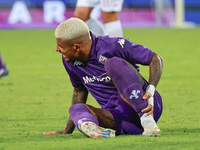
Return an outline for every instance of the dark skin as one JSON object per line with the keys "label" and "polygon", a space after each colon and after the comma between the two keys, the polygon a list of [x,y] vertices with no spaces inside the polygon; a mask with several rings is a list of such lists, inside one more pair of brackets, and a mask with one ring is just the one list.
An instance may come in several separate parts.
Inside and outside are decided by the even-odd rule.
{"label": "dark skin", "polygon": [[[86,61],[88,60],[92,44],[92,40],[88,38],[89,33],[82,37],[83,42],[79,40],[78,43],[75,39],[71,41],[64,41],[60,39],[57,39],[57,46],[56,51],[57,51],[61,52],[67,61],[71,61],[71,60],[79,58],[79,60]],[[72,100],[72,104],[83,103],[98,120],[101,127],[102,127],[108,128],[116,130],[115,125],[114,119],[111,113],[108,111],[104,109],[100,108],[96,108],[92,106],[86,104],[88,94],[88,90],[83,86],[79,87],[74,87]],[[163,65],[163,61],[161,57],[157,54],[154,51],[152,57],[150,64],[149,65],[149,84],[151,84],[155,86],[156,87],[160,79],[162,72]],[[55,131],[45,132],[44,134],[48,135],[53,134],[71,134],[74,130],[75,126],[70,116],[69,115],[65,128],[61,131]],[[147,114],[145,115],[147,116],[151,114],[153,117],[153,106],[149,104],[148,105],[148,106],[142,110],[141,111]],[[138,76],[141,84],[143,87],[144,81],[142,77],[138,72],[131,64],[127,62],[127,63]],[[144,100],[148,100],[150,98],[150,94],[147,92],[145,92],[143,98]],[[124,97],[120,92],[122,99],[130,105],[131,105]],[[81,38],[76,38],[79,39]]]}
{"label": "dark skin", "polygon": [[[82,103],[86,105],[84,106],[88,107],[88,108],[94,116],[98,119],[99,123],[100,126],[103,127],[107,128],[111,128],[115,130],[115,124],[114,119],[111,113],[108,111],[104,109],[100,108],[96,108],[92,106],[85,104],[87,100],[88,93],[87,89],[83,86],[82,87],[74,88],[72,100],[72,105],[78,103]],[[70,116],[69,117],[66,124],[65,128],[61,131],[54,131],[46,132],[43,134],[49,134],[47,135],[54,134],[71,134],[74,130],[75,126]]]}
{"label": "dark skin", "polygon": [[[162,57],[157,54],[154,52],[153,51],[152,59],[149,65],[149,84],[151,84],[155,86],[155,88],[158,84],[161,77],[163,66],[163,61]],[[148,105],[148,106],[140,112],[149,112],[145,115],[147,116],[151,114],[153,117],[153,106],[149,104]],[[150,98],[150,94],[146,92],[145,91],[143,98],[144,100],[148,100]]]}

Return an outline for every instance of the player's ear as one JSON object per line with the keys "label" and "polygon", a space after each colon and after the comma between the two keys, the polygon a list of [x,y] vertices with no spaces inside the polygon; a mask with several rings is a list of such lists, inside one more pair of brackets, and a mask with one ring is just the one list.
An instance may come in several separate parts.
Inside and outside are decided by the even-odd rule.
{"label": "player's ear", "polygon": [[75,51],[78,52],[80,51],[80,46],[81,48],[80,44],[74,44],[74,46],[73,46]]}

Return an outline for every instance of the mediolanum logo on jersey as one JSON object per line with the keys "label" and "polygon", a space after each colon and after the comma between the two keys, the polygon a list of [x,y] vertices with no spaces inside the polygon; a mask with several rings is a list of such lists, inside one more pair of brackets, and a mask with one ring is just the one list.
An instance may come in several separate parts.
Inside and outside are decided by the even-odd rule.
{"label": "mediolanum logo on jersey", "polygon": [[97,77],[98,76],[91,76],[93,77],[87,76],[83,77],[84,83],[86,84],[91,83],[96,81],[99,82],[107,82],[111,81],[111,78],[107,75],[105,74],[107,73],[105,73],[101,75]]}

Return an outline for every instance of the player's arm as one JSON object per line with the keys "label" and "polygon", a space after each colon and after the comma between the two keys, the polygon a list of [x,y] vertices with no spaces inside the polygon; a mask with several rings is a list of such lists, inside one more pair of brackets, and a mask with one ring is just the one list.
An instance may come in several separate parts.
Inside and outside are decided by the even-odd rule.
{"label": "player's arm", "polygon": [[149,79],[149,84],[154,85],[155,88],[159,82],[160,79],[162,74],[163,66],[163,60],[161,56],[154,52],[153,51],[152,58],[152,59],[149,65],[150,72]]}
{"label": "player's arm", "polygon": [[[88,93],[87,89],[83,86],[79,86],[81,87],[75,87],[73,91],[72,102],[72,106],[73,104],[82,103],[86,103],[87,98],[88,94]],[[70,116],[69,115],[65,128],[61,131],[55,131],[45,132],[44,134],[48,135],[53,134],[71,134],[74,130],[75,126]]]}
{"label": "player's arm", "polygon": [[[87,99],[88,93],[87,89],[83,86],[79,87],[75,87],[73,93],[72,101],[72,105],[75,104],[79,103],[83,103],[85,104]],[[65,135],[66,134],[71,134],[74,130],[75,126],[70,116],[69,117],[67,121],[66,125],[63,131]]]}
{"label": "player's arm", "polygon": [[146,92],[144,94],[143,98],[144,100],[148,100],[149,101],[149,105],[144,109],[143,108],[142,112],[148,112],[147,115],[152,114],[153,114],[153,97],[155,90],[155,89],[158,84],[162,74],[163,66],[163,61],[162,57],[157,54],[158,53],[153,52],[151,61],[149,65],[149,86],[147,88]]}

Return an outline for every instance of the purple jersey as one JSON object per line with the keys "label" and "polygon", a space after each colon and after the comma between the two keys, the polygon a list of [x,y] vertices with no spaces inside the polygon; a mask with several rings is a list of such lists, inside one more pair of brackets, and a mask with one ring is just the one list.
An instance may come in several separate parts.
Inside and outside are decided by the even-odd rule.
{"label": "purple jersey", "polygon": [[[119,57],[124,59],[130,63],[139,70],[138,64],[149,65],[152,57],[152,51],[144,46],[136,44],[126,39],[122,38],[112,38],[108,36],[96,36],[91,33],[92,41],[93,39],[92,48],[90,54],[90,58],[88,62],[81,62],[80,60],[76,60],[72,62],[68,62],[63,58],[63,63],[69,75],[71,82],[74,87],[78,87],[84,85],[91,94],[97,101],[103,109],[105,107],[110,98],[118,93],[117,89],[106,72],[104,68],[104,64],[106,60],[114,56]],[[120,72],[120,67],[119,70]]]}

